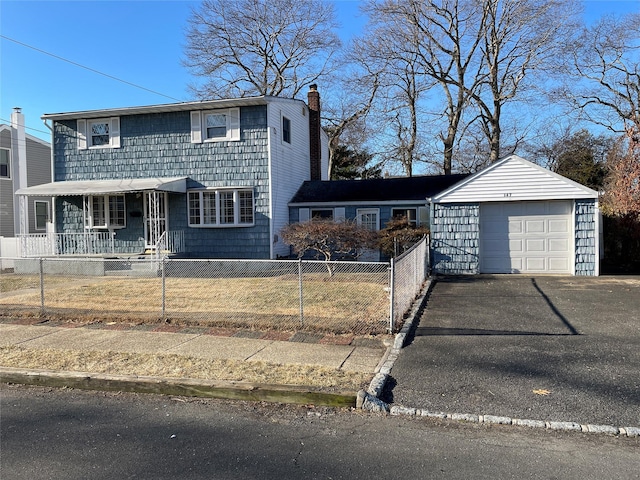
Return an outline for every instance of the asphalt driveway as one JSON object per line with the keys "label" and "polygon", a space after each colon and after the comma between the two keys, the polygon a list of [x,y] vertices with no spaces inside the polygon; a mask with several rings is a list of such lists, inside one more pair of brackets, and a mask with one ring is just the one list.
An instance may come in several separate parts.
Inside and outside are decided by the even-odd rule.
{"label": "asphalt driveway", "polygon": [[395,363],[383,399],[389,403],[439,412],[506,416],[514,418],[640,427],[640,277],[584,277],[481,275],[477,276],[445,277],[437,279],[413,336]]}

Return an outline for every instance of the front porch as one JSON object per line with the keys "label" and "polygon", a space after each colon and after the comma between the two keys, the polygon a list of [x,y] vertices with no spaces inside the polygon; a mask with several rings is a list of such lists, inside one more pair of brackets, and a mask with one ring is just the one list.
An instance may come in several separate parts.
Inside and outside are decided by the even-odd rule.
{"label": "front porch", "polygon": [[[18,234],[21,257],[77,256],[125,256],[145,254],[157,258],[171,254],[185,253],[184,222],[179,214],[170,219],[170,212],[183,210],[186,188],[186,177],[154,178],[66,181],[56,182],[21,189],[16,192],[23,200],[31,196],[53,196],[53,214],[46,233],[28,234]],[[20,216],[26,216],[25,201],[21,201]],[[170,225],[176,219],[176,224],[172,230]]]}

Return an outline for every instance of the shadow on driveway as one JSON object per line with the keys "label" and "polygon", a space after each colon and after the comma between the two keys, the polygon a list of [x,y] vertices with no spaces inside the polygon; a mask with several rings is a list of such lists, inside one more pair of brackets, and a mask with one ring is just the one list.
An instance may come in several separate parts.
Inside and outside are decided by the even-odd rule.
{"label": "shadow on driveway", "polygon": [[640,427],[640,277],[541,277],[482,275],[471,277],[445,277],[437,279],[417,327],[393,368],[388,388],[383,399],[390,403],[442,412],[502,415],[510,417]]}

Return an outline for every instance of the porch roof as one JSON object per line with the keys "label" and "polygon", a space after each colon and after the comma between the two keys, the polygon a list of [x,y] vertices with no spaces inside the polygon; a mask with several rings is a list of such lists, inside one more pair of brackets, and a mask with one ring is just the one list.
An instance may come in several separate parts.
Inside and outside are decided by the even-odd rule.
{"label": "porch roof", "polygon": [[67,196],[84,195],[117,194],[147,191],[160,191],[180,193],[186,193],[186,177],[172,177],[168,178],[149,178],[127,179],[98,180],[64,181],[48,183],[20,189],[16,191],[16,195],[35,196]]}

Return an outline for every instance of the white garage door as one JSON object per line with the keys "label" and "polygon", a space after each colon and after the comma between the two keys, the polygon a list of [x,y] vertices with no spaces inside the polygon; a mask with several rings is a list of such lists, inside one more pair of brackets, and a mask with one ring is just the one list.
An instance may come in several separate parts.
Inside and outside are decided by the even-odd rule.
{"label": "white garage door", "polygon": [[526,202],[486,203],[480,205],[480,272],[485,273],[572,273],[573,243],[572,201],[533,201]]}

